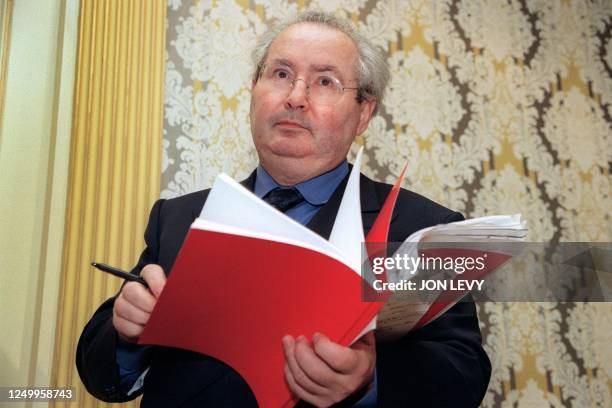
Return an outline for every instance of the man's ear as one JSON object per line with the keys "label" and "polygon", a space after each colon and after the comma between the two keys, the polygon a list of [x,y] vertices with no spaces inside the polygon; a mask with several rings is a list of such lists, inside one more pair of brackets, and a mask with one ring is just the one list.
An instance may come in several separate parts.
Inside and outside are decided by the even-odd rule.
{"label": "man's ear", "polygon": [[377,99],[367,99],[362,101],[360,105],[360,115],[359,122],[356,135],[360,135],[365,132],[372,117],[375,108],[377,104]]}
{"label": "man's ear", "polygon": [[254,88],[257,82],[258,81],[254,79],[252,80],[251,89],[252,89]]}

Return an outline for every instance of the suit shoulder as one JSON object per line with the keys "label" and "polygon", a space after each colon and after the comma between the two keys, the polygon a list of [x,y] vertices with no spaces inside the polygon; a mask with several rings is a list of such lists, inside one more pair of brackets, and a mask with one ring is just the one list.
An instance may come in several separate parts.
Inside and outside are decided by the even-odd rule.
{"label": "suit shoulder", "polygon": [[[211,190],[211,188],[201,190],[185,194],[177,197],[160,200],[164,211],[178,211],[183,213],[190,212],[198,217],[206,200]],[[254,170],[248,177],[239,183],[251,190],[255,179],[256,171]]]}
{"label": "suit shoulder", "polygon": [[428,198],[410,190],[404,189],[402,188],[398,197],[397,207],[401,209],[408,209],[412,212],[425,217],[432,222],[442,223],[444,222],[455,221],[453,218],[460,215],[459,213],[448,208]]}
{"label": "suit shoulder", "polygon": [[176,213],[174,212],[183,213],[193,213],[195,210],[199,214],[210,191],[210,189],[205,189],[172,198],[163,199],[162,208],[163,212]]}
{"label": "suit shoulder", "polygon": [[[406,231],[413,232],[417,230],[435,225],[462,220],[463,216],[459,213],[437,203],[430,199],[410,190],[402,188],[399,193],[394,211],[394,223]],[[381,206],[393,186],[380,182],[372,181]]]}

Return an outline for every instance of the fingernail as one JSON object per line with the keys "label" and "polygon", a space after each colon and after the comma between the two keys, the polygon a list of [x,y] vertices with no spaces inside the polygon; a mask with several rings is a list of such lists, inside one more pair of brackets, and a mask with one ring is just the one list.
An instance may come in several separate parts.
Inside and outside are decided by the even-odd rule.
{"label": "fingernail", "polygon": [[321,334],[317,332],[313,336],[313,342],[318,342],[319,338],[320,340]]}
{"label": "fingernail", "polygon": [[300,335],[297,339],[297,341],[305,341],[306,339],[304,335]]}

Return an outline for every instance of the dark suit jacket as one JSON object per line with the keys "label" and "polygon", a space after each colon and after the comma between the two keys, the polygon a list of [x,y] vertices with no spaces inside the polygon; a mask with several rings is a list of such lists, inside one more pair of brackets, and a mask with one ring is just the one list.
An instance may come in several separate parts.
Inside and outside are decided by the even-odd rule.
{"label": "dark suit jacket", "polygon": [[[491,368],[489,360],[481,345],[481,337],[474,304],[469,301],[457,304],[434,322],[396,341],[377,345],[378,405],[386,407],[477,407],[483,398],[490,376]],[[256,406],[255,400],[245,382],[233,370],[214,359],[188,351],[156,347],[150,356],[150,367],[143,389],[144,395],[141,405],[145,407],[204,406]],[[117,334],[111,322],[114,297],[101,305],[84,329],[77,348],[76,364],[81,378],[90,393],[102,400],[118,402],[135,398],[138,394],[128,397],[120,388],[119,373],[115,358]],[[199,214],[209,192],[204,190],[173,199],[157,201],[153,207],[145,235],[146,247],[132,273],[138,273],[148,263],[158,263],[166,272],[170,271],[191,223]],[[399,242],[415,231],[432,225],[460,220],[462,216],[410,191],[401,190],[391,224],[388,242]],[[375,182],[362,175],[360,184],[363,226],[366,232],[370,229],[390,189],[389,185]],[[309,223],[308,227],[328,239],[346,184],[346,178],[331,197]],[[342,404],[348,407],[362,396],[363,391]],[[255,179],[254,173],[243,183],[252,188]]]}

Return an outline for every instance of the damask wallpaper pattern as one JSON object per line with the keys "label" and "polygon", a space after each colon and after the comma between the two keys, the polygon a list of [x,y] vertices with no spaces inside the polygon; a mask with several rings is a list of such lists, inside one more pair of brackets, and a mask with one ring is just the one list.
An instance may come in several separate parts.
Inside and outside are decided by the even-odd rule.
{"label": "damask wallpaper pattern", "polygon": [[[386,99],[379,114],[353,146],[365,145],[364,172],[375,179],[392,181],[407,160],[409,164],[405,186],[469,216],[521,212],[528,222],[532,241],[611,241],[612,95],[612,2],[608,0],[578,1],[520,0],[401,0],[393,1],[359,0],[281,1],[265,0],[168,0],[167,61],[161,196],[171,197],[208,187],[221,170],[239,179],[248,175],[257,163],[248,121],[251,66],[249,56],[257,36],[272,24],[308,7],[334,12],[352,19],[360,30],[388,53],[392,76]],[[484,407],[607,407],[612,406],[612,304],[600,303],[550,303],[488,303],[478,304],[485,344],[493,362],[494,370]]]}

